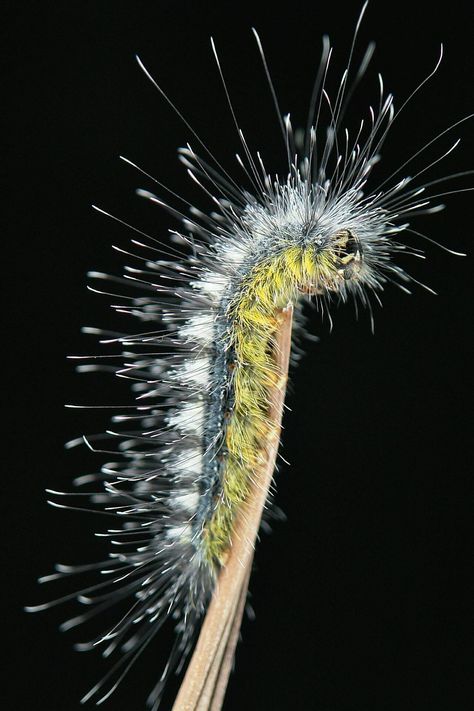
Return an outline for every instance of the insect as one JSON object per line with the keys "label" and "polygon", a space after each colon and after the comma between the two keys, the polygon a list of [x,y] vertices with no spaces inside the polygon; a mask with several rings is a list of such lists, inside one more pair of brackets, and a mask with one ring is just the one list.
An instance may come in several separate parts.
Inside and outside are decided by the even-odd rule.
{"label": "insect", "polygon": [[[418,180],[429,165],[411,177],[400,177],[410,158],[385,182],[369,184],[387,134],[407,102],[397,109],[381,83],[377,110],[371,110],[353,135],[344,128],[352,90],[372,58],[371,44],[354,72],[352,49],[334,98],[330,100],[326,87],[333,49],[326,38],[310,104],[306,131],[294,132],[289,117],[282,117],[259,36],[254,33],[280,122],[286,159],[285,172],[279,176],[270,175],[260,154],[253,155],[239,126],[214,44],[213,49],[232,117],[242,144],[242,156],[237,159],[248,177],[245,189],[216,160],[184,118],[198,146],[179,150],[190,177],[215,203],[210,215],[192,206],[182,212],[151,192],[142,190],[141,195],[179,218],[182,224],[169,245],[143,234],[134,238],[137,262],[112,282],[136,286],[136,296],[123,297],[118,310],[136,316],[141,325],[137,334],[102,336],[123,349],[123,363],[115,369],[118,376],[130,379],[137,400],[115,416],[104,447],[91,436],[83,440],[93,450],[107,451],[111,459],[96,476],[80,479],[79,485],[100,484],[90,495],[91,503],[117,520],[104,535],[120,547],[105,560],[83,567],[59,566],[49,580],[96,569],[104,572],[104,579],[58,600],[77,599],[87,610],[64,624],[65,629],[75,626],[116,604],[122,611],[115,624],[81,646],[82,650],[102,646],[104,655],[118,655],[107,676],[84,697],[100,703],[108,697],[167,620],[175,621],[176,643],[164,672],[149,696],[148,707],[157,710],[168,675],[185,664],[237,544],[236,530],[246,524],[247,508],[259,485],[258,473],[272,460],[267,444],[278,434],[279,412],[272,399],[284,387],[288,339],[283,336],[293,318],[296,332],[304,327],[300,303],[312,298],[326,315],[334,302],[354,299],[369,309],[387,281],[405,290],[413,279],[397,263],[398,254],[421,254],[401,240],[413,216],[437,211],[437,189],[427,198],[427,190],[439,182]],[[238,604],[245,599],[249,558],[237,587],[231,626],[239,621]],[[174,107],[141,61],[141,68],[165,99]],[[437,69],[409,96],[409,101]],[[101,280],[107,277],[94,272],[91,277]]]}

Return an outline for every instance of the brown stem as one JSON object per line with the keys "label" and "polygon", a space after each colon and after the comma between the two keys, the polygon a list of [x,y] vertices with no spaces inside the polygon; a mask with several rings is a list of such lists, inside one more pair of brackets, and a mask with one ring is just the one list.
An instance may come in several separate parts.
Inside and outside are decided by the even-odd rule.
{"label": "brown stem", "polygon": [[291,344],[292,306],[279,311],[279,328],[275,336],[274,358],[276,369],[281,377],[269,394],[269,404],[268,417],[273,426],[264,448],[264,462],[254,475],[249,496],[236,520],[232,544],[227,561],[220,574],[195,649],[173,707],[172,711],[221,711],[239,634],[253,558],[255,541],[257,536],[263,511],[272,479],[278,450]]}

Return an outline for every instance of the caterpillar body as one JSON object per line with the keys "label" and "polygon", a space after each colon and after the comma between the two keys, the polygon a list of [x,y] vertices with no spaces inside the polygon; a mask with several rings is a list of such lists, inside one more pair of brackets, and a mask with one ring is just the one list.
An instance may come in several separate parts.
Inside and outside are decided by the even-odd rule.
{"label": "caterpillar body", "polygon": [[[352,78],[352,49],[334,101],[330,101],[325,88],[332,49],[326,37],[305,132],[293,132],[289,117],[280,118],[287,160],[286,177],[270,176],[260,155],[253,156],[237,123],[225,82],[224,88],[245,155],[239,159],[253,189],[240,187],[224,170],[191,129],[204,151],[199,154],[189,145],[179,153],[191,177],[213,200],[215,211],[208,215],[193,207],[184,215],[147,190],[140,194],[172,212],[182,223],[170,246],[143,234],[132,242],[139,247],[143,267],[128,267],[124,278],[114,278],[115,282],[135,285],[140,293],[120,304],[117,310],[134,315],[144,325],[139,334],[107,337],[123,347],[123,364],[115,370],[118,376],[131,379],[136,399],[133,411],[114,415],[108,436],[119,443],[113,458],[97,475],[82,477],[78,483],[102,482],[101,490],[90,494],[91,502],[117,519],[121,525],[104,533],[122,548],[97,564],[81,566],[57,566],[57,572],[41,580],[50,580],[96,569],[105,573],[105,580],[54,602],[77,598],[88,610],[63,624],[63,629],[74,627],[108,607],[129,601],[129,608],[113,627],[78,648],[87,650],[102,644],[105,656],[121,650],[120,657],[107,676],[82,699],[106,699],[168,618],[175,620],[177,639],[168,663],[147,704],[156,711],[169,672],[185,664],[232,546],[236,519],[247,499],[256,468],[260,465],[273,425],[268,416],[270,393],[281,376],[274,358],[281,311],[293,306],[297,331],[303,327],[300,303],[313,300],[327,313],[332,302],[353,298],[371,310],[371,301],[388,281],[405,290],[412,278],[392,260],[397,253],[421,255],[399,240],[412,216],[438,211],[424,191],[438,180],[421,185],[416,176],[393,179],[410,159],[394,172],[391,181],[369,189],[367,185],[389,130],[399,113],[381,81],[378,103],[352,137],[343,125],[352,90],[365,71],[374,49],[371,44]],[[279,111],[259,37],[255,34],[275,102]],[[320,126],[325,105],[330,113],[327,127]],[[93,279],[109,278],[104,274],[92,272]],[[142,65],[143,70],[163,95],[160,88]],[[85,443],[96,450],[92,436]],[[81,370],[97,369],[96,365],[84,365]],[[53,602],[28,609],[45,609]],[[219,72],[223,76],[213,44]]]}

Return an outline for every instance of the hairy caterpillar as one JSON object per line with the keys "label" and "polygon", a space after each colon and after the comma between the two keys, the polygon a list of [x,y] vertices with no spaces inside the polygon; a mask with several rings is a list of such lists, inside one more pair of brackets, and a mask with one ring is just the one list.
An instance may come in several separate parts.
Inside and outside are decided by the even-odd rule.
{"label": "hairy caterpillar", "polygon": [[[394,241],[406,215],[426,210],[426,201],[402,180],[380,196],[361,194],[385,132],[393,119],[391,98],[385,96],[373,126],[357,152],[357,136],[342,145],[342,159],[338,164],[337,136],[331,125],[327,137],[320,127],[308,136],[307,161],[294,158],[302,152],[291,147],[291,125],[286,122],[285,135],[290,154],[289,181],[268,179],[257,158],[247,164],[257,184],[253,199],[239,188],[222,182],[189,147],[182,155],[199,181],[205,173],[219,183],[219,217],[188,216],[179,242],[168,252],[190,244],[191,257],[187,263],[157,261],[149,251],[145,270],[155,271],[159,286],[149,289],[128,308],[144,321],[163,320],[175,355],[126,354],[127,375],[145,380],[138,416],[149,418],[137,435],[132,424],[124,462],[104,470],[104,480],[129,478],[132,490],[121,501],[123,484],[108,483],[103,504],[123,506],[132,522],[137,517],[144,524],[153,531],[146,545],[154,547],[153,560],[147,561],[147,550],[131,554],[122,565],[137,564],[136,571],[162,560],[164,569],[175,556],[174,568],[166,573],[172,586],[165,590],[149,588],[150,601],[137,599],[137,605],[147,606],[147,621],[155,626],[142,628],[143,637],[125,649],[126,664],[156,630],[171,604],[188,613],[182,644],[185,649],[192,636],[192,620],[205,610],[215,579],[228,549],[234,517],[247,492],[246,488],[260,440],[266,436],[265,410],[268,390],[273,386],[271,346],[276,326],[272,319],[273,311],[308,294],[317,296],[324,309],[332,296],[368,298],[362,287],[378,289],[386,278],[406,280],[404,273],[390,262],[394,252],[407,249]],[[142,337],[125,337],[124,348],[164,345],[166,338],[153,335],[153,323]],[[346,77],[332,107],[334,125],[341,130],[349,81]],[[111,644],[122,643],[131,627],[127,618],[118,637],[109,639]],[[206,394],[224,393],[225,408]],[[166,299],[177,294],[181,300],[177,309]],[[165,468],[169,476],[159,478],[154,472],[159,467]],[[153,397],[168,398],[159,408]],[[323,80],[327,64],[327,56],[321,63]],[[220,507],[218,487],[222,484],[224,492]],[[319,93],[317,108],[327,100]],[[131,528],[127,530],[132,543],[136,532]],[[113,568],[117,560],[101,563]],[[156,432],[163,423],[166,432]]]}

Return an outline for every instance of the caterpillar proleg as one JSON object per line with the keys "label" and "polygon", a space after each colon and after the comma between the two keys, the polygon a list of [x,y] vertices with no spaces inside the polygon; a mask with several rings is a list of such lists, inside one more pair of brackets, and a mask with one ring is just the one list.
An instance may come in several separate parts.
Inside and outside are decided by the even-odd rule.
{"label": "caterpillar proleg", "polygon": [[[98,333],[107,344],[115,343],[122,353],[121,365],[105,365],[130,383],[136,400],[114,415],[106,436],[87,436],[75,442],[111,456],[99,473],[77,481],[86,491],[81,496],[113,521],[105,533],[115,547],[105,560],[85,566],[60,566],[45,581],[98,570],[102,579],[56,601],[77,600],[86,610],[64,623],[63,629],[72,628],[117,604],[117,622],[78,647],[83,650],[102,649],[104,656],[114,655],[109,672],[82,700],[105,701],[166,622],[173,621],[177,641],[148,699],[148,708],[157,711],[168,675],[184,668],[208,619],[206,614],[218,597],[239,539],[252,546],[257,532],[245,533],[246,515],[259,490],[267,500],[258,475],[265,468],[271,479],[282,402],[272,412],[274,393],[284,394],[289,346],[288,327],[293,317],[295,338],[304,330],[303,302],[313,302],[328,317],[333,304],[352,300],[370,309],[388,282],[406,291],[414,280],[397,262],[398,255],[422,255],[403,240],[414,217],[439,211],[438,199],[451,191],[438,188],[440,177],[422,177],[457,146],[456,141],[411,176],[405,169],[441,136],[400,162],[389,179],[381,183],[372,175],[388,132],[406,106],[436,71],[442,57],[398,109],[380,79],[379,94],[353,134],[345,126],[353,92],[372,58],[373,44],[356,64],[354,52],[363,6],[345,70],[331,99],[328,88],[333,49],[325,37],[305,129],[293,131],[290,116],[282,116],[259,34],[253,32],[281,127],[284,162],[283,172],[274,176],[265,167],[265,155],[252,152],[240,127],[214,41],[211,45],[230,115],[242,145],[237,164],[244,174],[245,187],[222,167],[140,59],[140,68],[193,136],[193,142],[178,152],[189,176],[213,204],[212,213],[167,196],[166,188],[140,190],[140,195],[182,222],[169,243],[133,229],[131,263],[122,278],[91,272],[94,282],[110,282],[126,293],[111,294],[118,311],[135,317],[140,323],[135,334]],[[174,709],[220,709],[246,594],[252,556],[240,565],[238,585],[227,584],[234,595],[226,629],[214,638],[218,667],[198,667],[205,655],[194,657],[188,669],[201,668],[197,692],[187,677]],[[96,361],[78,366],[84,372],[103,368]],[[55,492],[55,505],[62,507],[62,493]]]}

